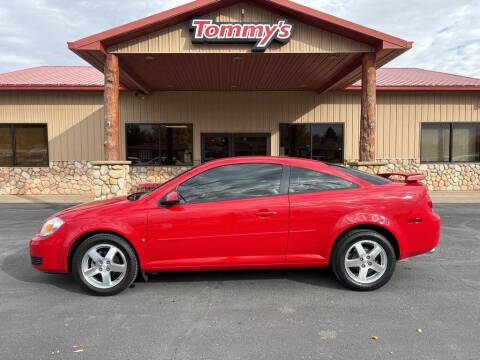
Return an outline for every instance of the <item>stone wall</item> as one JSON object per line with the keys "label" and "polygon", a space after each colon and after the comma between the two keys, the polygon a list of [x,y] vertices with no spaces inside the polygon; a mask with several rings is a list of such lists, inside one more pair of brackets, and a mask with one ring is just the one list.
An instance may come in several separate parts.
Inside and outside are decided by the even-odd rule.
{"label": "stone wall", "polygon": [[15,195],[63,194],[92,194],[93,190],[91,178],[91,172],[92,168],[91,164],[85,161],[51,161],[48,167],[0,167],[0,195],[4,195],[8,194]]}
{"label": "stone wall", "polygon": [[379,166],[373,165],[364,166],[348,165],[371,173],[399,172],[402,173],[422,173],[427,175],[425,183],[430,191],[480,191],[480,163],[453,163],[431,164],[422,164],[417,160],[412,159],[410,160],[376,160],[379,162],[386,162],[386,165]]}
{"label": "stone wall", "polygon": [[166,167],[156,166],[145,167],[139,166],[130,166],[130,188],[131,192],[141,191],[139,184],[144,183],[161,183],[165,182],[173,177],[178,175],[192,168],[188,166],[164,166]]}
{"label": "stone wall", "polygon": [[[162,183],[177,175],[186,171],[192,167],[142,167],[130,166],[128,161],[107,162],[103,161],[52,161],[49,167],[34,167],[24,168],[0,167],[0,195],[79,194],[94,194],[96,199],[102,199],[125,195],[141,190],[139,184],[144,183]],[[381,166],[375,165],[349,165],[371,173],[392,172],[423,173],[427,175],[425,183],[430,191],[480,191],[480,163],[436,164],[421,164],[415,160],[376,160],[386,164]]]}

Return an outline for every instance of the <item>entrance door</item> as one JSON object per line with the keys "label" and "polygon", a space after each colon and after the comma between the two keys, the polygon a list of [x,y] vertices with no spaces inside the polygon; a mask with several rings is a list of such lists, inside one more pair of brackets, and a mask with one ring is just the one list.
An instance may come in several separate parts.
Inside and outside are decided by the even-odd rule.
{"label": "entrance door", "polygon": [[202,162],[204,162],[216,159],[235,156],[266,156],[270,155],[270,133],[202,133]]}

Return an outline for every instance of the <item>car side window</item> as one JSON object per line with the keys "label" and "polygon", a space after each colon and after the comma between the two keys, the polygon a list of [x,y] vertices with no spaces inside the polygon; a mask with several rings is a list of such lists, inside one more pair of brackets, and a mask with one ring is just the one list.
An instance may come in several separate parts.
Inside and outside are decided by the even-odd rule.
{"label": "car side window", "polygon": [[181,203],[192,203],[217,201],[272,196],[281,194],[281,183],[283,171],[283,166],[278,164],[258,163],[251,163],[247,164],[237,164],[221,166],[208,170],[193,177],[178,186],[177,191],[180,197]]}
{"label": "car side window", "polygon": [[290,174],[290,180],[289,193],[293,194],[300,193],[322,192],[327,191],[356,188],[360,187],[358,185],[345,179],[321,172],[299,167],[291,167]]}

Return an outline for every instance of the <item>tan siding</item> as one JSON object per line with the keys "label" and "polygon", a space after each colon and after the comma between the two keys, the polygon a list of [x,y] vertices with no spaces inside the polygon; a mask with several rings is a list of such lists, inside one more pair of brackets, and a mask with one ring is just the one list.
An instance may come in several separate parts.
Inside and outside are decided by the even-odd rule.
{"label": "tan siding", "polygon": [[[252,44],[230,45],[226,44],[218,45],[211,44],[207,46],[200,44],[192,44],[190,40],[189,22],[185,22],[108,48],[108,52],[113,53],[203,53],[228,52],[240,53],[251,52]],[[373,51],[372,46],[343,37],[322,30],[293,20],[294,26],[294,33],[292,39],[283,46],[275,42],[265,51],[276,53],[336,53]],[[214,19],[221,22],[274,22],[277,18],[282,18],[281,14],[272,13],[262,8],[249,4],[237,4],[204,17]],[[245,9],[245,15],[242,19],[241,8]]]}
{"label": "tan siding", "polygon": [[50,161],[61,160],[96,160],[103,159],[103,92],[49,91],[1,91],[0,96],[0,123],[47,123],[48,131]]}
{"label": "tan siding", "polygon": [[467,122],[480,120],[480,94],[473,92],[377,92],[377,149],[376,158],[381,159],[419,159],[420,131],[422,122]]}
{"label": "tan siding", "polygon": [[[359,94],[354,92],[323,95],[319,95],[313,92],[158,92],[142,100],[130,94],[122,94],[120,101],[121,154],[125,154],[124,128],[126,123],[143,122],[192,123],[194,128],[194,158],[199,162],[201,153],[201,132],[262,132],[271,133],[271,155],[278,155],[279,147],[279,139],[278,132],[280,123],[337,122],[346,122],[345,129],[346,157],[351,158],[357,156],[358,150],[351,146],[356,140],[354,131],[358,131],[359,107]],[[347,112],[347,103],[351,105]]]}
{"label": "tan siding", "polygon": [[[345,124],[345,160],[358,159],[358,147],[360,104],[360,92],[349,91],[319,95],[313,92],[157,92],[140,100],[131,93],[122,93],[120,99],[120,133],[121,155],[125,157],[125,123],[139,122],[154,123],[192,123],[194,130],[194,159],[200,161],[200,133],[205,132],[271,132],[271,155],[279,155],[279,123],[338,122]],[[79,92],[35,91],[27,92],[1,91],[0,96],[0,123],[48,123],[48,129],[50,160],[98,160],[103,158],[103,94],[99,92]],[[411,159],[419,157],[420,123],[430,121],[480,121],[480,94],[471,92],[379,92],[377,96],[377,159]]]}

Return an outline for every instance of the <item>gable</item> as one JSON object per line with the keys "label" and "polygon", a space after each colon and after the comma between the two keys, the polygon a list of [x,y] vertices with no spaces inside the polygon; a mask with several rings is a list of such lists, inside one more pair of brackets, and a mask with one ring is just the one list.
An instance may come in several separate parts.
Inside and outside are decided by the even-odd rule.
{"label": "gable", "polygon": [[[211,18],[218,22],[242,22],[253,23],[258,22],[273,23],[280,18],[287,18],[294,26],[293,36],[285,45],[274,41],[265,52],[270,53],[357,53],[374,51],[372,46],[302,23],[279,13],[274,13],[254,5],[243,3],[239,3],[201,17]],[[162,53],[250,53],[252,49],[252,44],[191,44],[190,21],[186,21],[179,24],[109,47],[106,52],[119,54]],[[244,15],[241,14],[244,9]]]}

